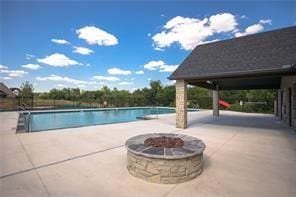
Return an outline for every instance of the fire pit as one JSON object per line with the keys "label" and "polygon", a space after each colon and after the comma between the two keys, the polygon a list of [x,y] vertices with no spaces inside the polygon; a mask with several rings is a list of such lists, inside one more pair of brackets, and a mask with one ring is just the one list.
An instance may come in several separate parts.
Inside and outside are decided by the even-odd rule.
{"label": "fire pit", "polygon": [[126,145],[128,151],[127,154],[127,168],[132,175],[150,182],[168,184],[172,184],[184,182],[191,180],[198,176],[202,172],[203,166],[202,162],[203,152],[205,148],[205,144],[199,139],[186,135],[166,133],[158,133],[154,134],[148,134],[135,136],[127,140]]}

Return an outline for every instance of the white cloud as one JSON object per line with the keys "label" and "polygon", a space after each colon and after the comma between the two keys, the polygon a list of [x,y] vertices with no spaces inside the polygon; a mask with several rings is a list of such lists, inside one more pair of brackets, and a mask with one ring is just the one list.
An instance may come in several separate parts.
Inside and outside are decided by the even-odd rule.
{"label": "white cloud", "polygon": [[258,33],[262,31],[263,31],[264,27],[260,24],[255,24],[253,25],[252,25],[248,27],[243,31],[245,32],[239,32],[235,33],[235,37],[239,37],[253,34]]}
{"label": "white cloud", "polygon": [[66,87],[66,85],[64,84],[58,84],[55,86],[60,87]]}
{"label": "white cloud", "polygon": [[79,38],[82,39],[86,40],[87,43],[93,45],[95,44],[103,46],[109,46],[118,44],[118,39],[113,35],[97,27],[93,26],[86,26],[76,30],[76,34],[77,33]]}
{"label": "white cloud", "polygon": [[35,57],[36,56],[29,54],[27,54],[25,55],[27,60],[29,60]]}
{"label": "white cloud", "polygon": [[79,80],[71,78],[65,76],[61,76],[52,74],[53,75],[51,75],[47,77],[36,77],[36,80],[41,81],[49,81],[64,82],[71,83],[77,85],[82,85],[80,84],[89,85],[94,84],[97,82],[92,82],[81,80]]}
{"label": "white cloud", "polygon": [[84,88],[88,86],[85,86],[87,85],[81,84],[76,85],[80,88]]}
{"label": "white cloud", "polygon": [[133,82],[130,82],[125,81],[118,83],[118,85],[133,85]]}
{"label": "white cloud", "polygon": [[92,78],[102,81],[119,81],[120,79],[116,77],[110,76],[95,76]]}
{"label": "white cloud", "polygon": [[169,73],[175,71],[177,69],[178,65],[163,65],[162,67],[161,65],[159,72],[168,72]]}
{"label": "white cloud", "polygon": [[6,70],[2,69],[1,68],[0,73],[4,73],[7,74],[8,77],[22,77],[26,74],[28,74],[28,72],[21,70]]}
{"label": "white cloud", "polygon": [[164,30],[159,33],[155,34],[152,38],[154,46],[156,50],[162,50],[167,47],[170,47],[174,43],[179,43],[183,49],[187,50],[191,50],[197,45],[205,43],[209,37],[215,34],[220,33],[232,32],[236,29],[237,23],[234,15],[227,13],[221,13],[211,16],[209,19],[205,18],[201,19],[177,16],[168,21],[163,27]]}
{"label": "white cloud", "polygon": [[165,64],[162,60],[154,61],[155,60],[151,61],[145,64],[144,67],[145,69],[152,70],[156,70],[161,66],[165,65]]}
{"label": "white cloud", "polygon": [[239,37],[253,34],[258,33],[264,30],[264,26],[262,26],[267,24],[270,25],[272,24],[272,20],[270,19],[260,19],[258,23],[248,26],[243,32],[239,32],[239,31],[235,33],[235,37]]}
{"label": "white cloud", "polygon": [[131,71],[129,70],[123,70],[115,67],[113,68],[108,69],[108,73],[111,75],[130,75],[131,73]]}
{"label": "white cloud", "polygon": [[67,45],[71,43],[63,39],[51,39],[51,42],[58,44],[66,44]]}
{"label": "white cloud", "polygon": [[65,67],[73,65],[75,65],[79,64],[78,62],[69,58],[63,54],[56,53],[51,55],[44,57],[46,58],[38,59],[37,60],[38,62],[50,65],[50,66],[59,67]]}
{"label": "white cloud", "polygon": [[8,69],[8,67],[0,64],[0,70],[4,70]]}
{"label": "white cloud", "polygon": [[209,18],[210,26],[211,29],[214,30],[215,33],[228,32],[232,31],[236,28],[237,24],[235,17],[235,16],[229,13],[220,13],[222,14],[217,14],[212,16]]}
{"label": "white cloud", "polygon": [[139,70],[134,73],[140,75],[144,74],[144,71],[143,70]]}
{"label": "white cloud", "polygon": [[37,70],[41,68],[38,64],[25,64],[27,65],[22,65],[21,67],[33,70]]}
{"label": "white cloud", "polygon": [[10,79],[14,77],[22,77],[26,74],[28,74],[28,72],[21,70],[9,70],[8,67],[0,64],[0,73],[2,73],[8,75],[1,78],[6,79]]}
{"label": "white cloud", "polygon": [[151,61],[144,65],[144,68],[150,70],[159,70],[159,72],[172,72],[179,66],[177,65],[167,65],[164,61],[160,60],[156,61],[152,60],[154,61]]}
{"label": "white cloud", "polygon": [[261,24],[267,24],[271,25],[272,24],[272,20],[270,19],[262,19],[258,22]]}
{"label": "white cloud", "polygon": [[9,77],[0,77],[0,78],[4,80],[9,80],[13,78]]}
{"label": "white cloud", "polygon": [[78,47],[74,46],[73,48],[74,48],[73,52],[76,53],[84,55],[88,55],[92,53],[94,53],[94,51],[88,48],[82,47]]}
{"label": "white cloud", "polygon": [[241,14],[240,19],[247,19],[247,16],[246,15],[242,15]]}

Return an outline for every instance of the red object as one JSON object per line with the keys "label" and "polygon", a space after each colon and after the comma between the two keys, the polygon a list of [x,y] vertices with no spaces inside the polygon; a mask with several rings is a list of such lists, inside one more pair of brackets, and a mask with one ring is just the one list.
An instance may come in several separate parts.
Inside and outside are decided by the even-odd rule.
{"label": "red object", "polygon": [[223,100],[220,100],[219,98],[219,105],[220,105],[226,108],[230,108],[231,106],[229,103]]}

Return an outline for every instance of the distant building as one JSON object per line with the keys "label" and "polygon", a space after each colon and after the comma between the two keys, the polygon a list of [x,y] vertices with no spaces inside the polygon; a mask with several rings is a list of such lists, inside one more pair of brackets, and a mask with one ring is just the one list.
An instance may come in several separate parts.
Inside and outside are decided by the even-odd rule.
{"label": "distant building", "polygon": [[15,98],[20,95],[20,91],[21,92],[19,88],[13,88],[9,89],[4,83],[0,82],[0,98]]}
{"label": "distant building", "polygon": [[22,91],[18,88],[10,88],[10,89],[16,96],[20,96],[21,92]]}

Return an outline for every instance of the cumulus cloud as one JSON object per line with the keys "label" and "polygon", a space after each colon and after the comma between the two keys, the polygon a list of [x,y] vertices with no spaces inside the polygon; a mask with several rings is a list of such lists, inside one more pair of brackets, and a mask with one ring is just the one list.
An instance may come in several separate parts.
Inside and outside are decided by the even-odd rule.
{"label": "cumulus cloud", "polygon": [[111,75],[130,75],[131,73],[131,71],[129,70],[123,70],[119,68],[114,67],[109,69],[108,68],[108,73]]}
{"label": "cumulus cloud", "polygon": [[63,44],[68,45],[71,43],[63,39],[51,39],[51,42],[58,44]]}
{"label": "cumulus cloud", "polygon": [[33,70],[37,70],[41,68],[38,64],[24,64],[26,65],[22,65],[21,67]]}
{"label": "cumulus cloud", "polygon": [[101,76],[97,75],[99,76],[95,76],[92,78],[100,81],[119,81],[120,79],[116,77],[110,76]]}
{"label": "cumulus cloud", "polygon": [[118,83],[118,85],[133,85],[133,82],[130,82],[125,81]]}
{"label": "cumulus cloud", "polygon": [[41,81],[47,81],[64,82],[71,83],[77,85],[82,85],[80,84],[88,85],[95,84],[95,82],[89,81],[80,80],[74,79],[66,76],[62,76],[51,74],[53,75],[51,75],[47,77],[36,77],[36,80]]}
{"label": "cumulus cloud", "polygon": [[0,78],[4,80],[9,80],[13,78],[9,77],[0,77]]}
{"label": "cumulus cloud", "polygon": [[81,84],[76,85],[80,88],[84,88],[88,86],[85,86],[87,85]]}
{"label": "cumulus cloud", "polygon": [[145,64],[144,67],[145,69],[152,70],[156,70],[161,66],[165,64],[162,60],[154,61],[155,60],[151,61]]}
{"label": "cumulus cloud", "polygon": [[21,70],[9,70],[8,67],[1,64],[0,65],[0,73],[2,73],[8,76],[1,77],[4,79],[10,79],[14,77],[22,77],[26,74],[28,74],[28,72]]}
{"label": "cumulus cloud", "polygon": [[164,65],[160,67],[159,72],[166,72],[170,73],[176,70],[178,66],[179,65]]}
{"label": "cumulus cloud", "polygon": [[4,70],[8,69],[8,67],[1,64],[0,65],[0,70]]}
{"label": "cumulus cloud", "polygon": [[84,39],[88,44],[95,45],[95,44],[103,46],[109,46],[118,44],[118,39],[113,35],[97,27],[93,26],[85,26],[75,31],[80,39]]}
{"label": "cumulus cloud", "polygon": [[258,22],[261,24],[267,24],[271,25],[272,24],[272,20],[270,19],[262,19]]}
{"label": "cumulus cloud", "polygon": [[36,56],[29,54],[27,54],[25,55],[27,60],[30,60]]}
{"label": "cumulus cloud", "polygon": [[239,37],[253,34],[258,33],[262,31],[263,31],[264,28],[263,25],[259,24],[254,24],[246,28],[243,32],[239,32],[235,33],[235,37]]}
{"label": "cumulus cloud", "polygon": [[253,34],[258,33],[264,30],[264,25],[266,24],[270,25],[272,24],[272,20],[270,19],[262,19],[257,23],[249,26],[242,32],[237,32],[235,33],[235,37],[239,37]]}
{"label": "cumulus cloud", "polygon": [[179,66],[177,65],[168,65],[163,61],[162,60],[154,61],[154,60],[149,62],[144,65],[144,68],[148,70],[159,70],[159,72],[172,72]]}
{"label": "cumulus cloud", "polygon": [[56,53],[51,55],[44,57],[46,58],[37,59],[38,62],[50,65],[50,66],[59,67],[65,67],[73,65],[75,65],[79,64],[78,62],[69,58],[63,54]]}
{"label": "cumulus cloud", "polygon": [[246,15],[242,15],[241,14],[240,19],[247,19],[247,16]]}
{"label": "cumulus cloud", "polygon": [[134,73],[140,75],[144,74],[144,71],[143,70],[139,70]]}
{"label": "cumulus cloud", "polygon": [[55,86],[60,87],[66,87],[66,85],[64,84],[58,84]]}
{"label": "cumulus cloud", "polygon": [[229,13],[220,13],[207,18],[202,19],[177,16],[168,21],[163,27],[164,30],[159,33],[155,34],[152,38],[154,46],[156,50],[162,50],[167,47],[169,47],[173,44],[176,43],[180,44],[181,48],[187,50],[191,50],[197,45],[202,44],[209,41],[208,38],[213,35],[219,33],[225,33],[234,31],[236,29],[237,23],[235,16]]}
{"label": "cumulus cloud", "polygon": [[237,24],[235,17],[235,16],[229,13],[220,13],[222,14],[217,14],[210,17],[209,19],[210,25],[209,23],[211,30],[212,28],[213,33],[230,32],[234,30],[236,28]]}
{"label": "cumulus cloud", "polygon": [[74,46],[73,48],[74,48],[73,52],[76,53],[83,55],[88,55],[92,53],[94,53],[94,51],[88,48],[84,47],[78,47]]}
{"label": "cumulus cloud", "polygon": [[8,74],[6,75],[9,77],[22,77],[26,74],[28,74],[28,72],[21,70],[10,70],[2,69],[1,71],[0,69],[0,73]]}

